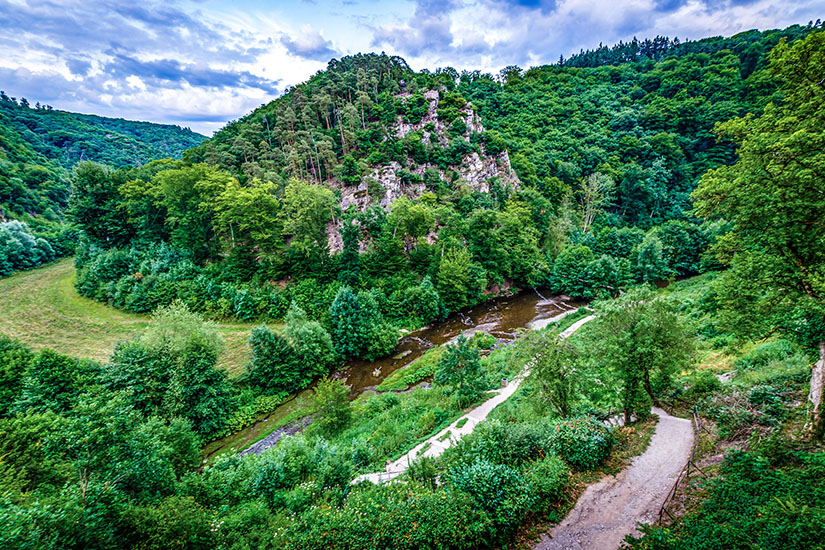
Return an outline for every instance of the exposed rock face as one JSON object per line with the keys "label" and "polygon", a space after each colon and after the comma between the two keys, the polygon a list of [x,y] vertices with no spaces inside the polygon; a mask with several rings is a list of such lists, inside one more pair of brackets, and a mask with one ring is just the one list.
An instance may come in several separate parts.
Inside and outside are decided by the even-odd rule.
{"label": "exposed rock face", "polygon": [[[372,166],[358,186],[347,186],[338,181],[334,182],[341,194],[341,207],[344,212],[351,207],[363,212],[371,204],[379,204],[386,209],[400,197],[417,198],[427,191],[425,183],[404,183],[398,174],[402,170],[422,178],[427,170],[435,170],[443,180],[450,181],[450,175],[434,164],[416,164],[412,159],[408,159],[405,166],[393,160],[389,165]],[[510,165],[509,154],[505,151],[496,156],[488,155],[482,143],[480,153],[474,152],[464,155],[460,165],[452,167],[462,181],[475,190],[489,192],[491,178],[499,178],[504,185],[517,186],[521,183]],[[400,139],[412,132],[423,133],[422,141],[429,142],[436,138],[440,147],[448,147],[447,128],[443,121],[438,119],[437,110],[440,95],[437,90],[428,90],[423,94],[429,103],[429,110],[418,123],[412,124],[404,121],[400,115],[396,125],[396,136]],[[460,111],[467,130],[464,134],[465,141],[470,141],[470,133],[482,133],[484,129],[476,112],[467,104]],[[331,253],[342,251],[343,244],[340,234],[340,220],[335,220],[327,226],[328,245]],[[403,93],[397,96],[405,100],[411,95]],[[426,129],[430,124],[434,129],[432,133]],[[361,242],[362,251],[366,245]]]}

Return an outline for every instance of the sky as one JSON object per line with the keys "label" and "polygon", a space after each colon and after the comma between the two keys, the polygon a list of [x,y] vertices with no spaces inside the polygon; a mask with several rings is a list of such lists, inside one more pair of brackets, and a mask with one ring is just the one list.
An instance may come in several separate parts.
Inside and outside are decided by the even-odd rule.
{"label": "sky", "polygon": [[178,0],[62,0],[46,1],[0,0],[0,88],[11,96],[49,104],[58,109],[180,125],[208,135],[324,69],[330,59],[368,50],[403,56],[414,70],[447,67],[496,73],[508,64],[526,67],[551,63],[578,51],[624,40],[662,35],[683,39],[732,34],[754,28],[765,30],[825,18],[825,0],[410,0],[389,2],[376,0],[284,0],[278,1]]}

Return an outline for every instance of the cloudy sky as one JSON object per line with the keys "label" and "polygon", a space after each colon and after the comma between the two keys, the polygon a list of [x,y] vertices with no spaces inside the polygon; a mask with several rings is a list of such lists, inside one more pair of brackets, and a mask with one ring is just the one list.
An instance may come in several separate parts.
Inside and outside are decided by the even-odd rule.
{"label": "cloudy sky", "polygon": [[496,72],[506,65],[532,66],[556,61],[559,56],[623,40],[664,35],[691,38],[732,34],[749,29],[779,28],[825,17],[825,0],[410,0],[404,1],[348,0],[337,2],[322,0],[235,1],[71,0],[40,1],[0,0],[0,87],[10,95],[49,104],[61,109],[188,126],[207,135],[279,94],[289,85],[300,83],[325,66],[328,59],[367,50],[402,55],[415,70],[447,66]]}

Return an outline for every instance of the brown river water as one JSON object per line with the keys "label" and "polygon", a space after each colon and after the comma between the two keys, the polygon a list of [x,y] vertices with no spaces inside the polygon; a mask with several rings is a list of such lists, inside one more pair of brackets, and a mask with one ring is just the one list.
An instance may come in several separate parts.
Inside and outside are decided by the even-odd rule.
{"label": "brown river water", "polygon": [[[373,389],[392,373],[410,364],[430,349],[448,342],[463,334],[468,337],[477,332],[489,333],[499,339],[500,344],[515,340],[519,329],[534,329],[541,328],[558,316],[581,306],[583,302],[575,301],[563,296],[540,297],[535,291],[525,291],[512,296],[500,297],[470,309],[456,312],[445,320],[406,334],[400,340],[393,355],[373,362],[359,360],[350,362],[334,375],[351,387],[350,398],[354,399],[365,391]],[[223,452],[230,446],[238,450],[246,449],[265,434],[272,431],[272,427],[282,422],[290,407],[296,407],[290,400],[272,413],[262,416],[256,423],[236,434],[209,444],[205,450],[207,458]],[[297,422],[278,429],[274,435],[276,440],[283,434],[293,433],[303,427],[305,423]],[[300,392],[296,399],[307,398],[308,389]]]}

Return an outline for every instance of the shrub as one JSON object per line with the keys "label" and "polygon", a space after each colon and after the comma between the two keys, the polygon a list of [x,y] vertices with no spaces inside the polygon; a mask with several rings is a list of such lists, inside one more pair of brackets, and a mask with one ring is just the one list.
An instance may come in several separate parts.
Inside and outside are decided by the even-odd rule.
{"label": "shrub", "polygon": [[481,459],[467,465],[460,465],[447,472],[444,481],[451,487],[470,495],[474,506],[488,512],[495,523],[506,529],[515,526],[527,510],[532,506],[534,499],[531,487],[520,473],[508,466]]}
{"label": "shrub", "polygon": [[341,508],[318,507],[309,510],[280,537],[275,542],[274,546],[302,550],[324,548],[330,550],[347,549],[392,548],[444,550],[477,547],[484,537],[491,534],[490,518],[473,506],[469,495],[460,491],[430,490],[418,483],[412,482],[405,484],[394,484],[379,486],[368,484],[352,493]]}
{"label": "shrub", "polygon": [[686,394],[688,398],[696,399],[714,392],[720,389],[722,385],[718,378],[712,371],[706,370],[702,370],[693,374],[689,381],[690,386]]}
{"label": "shrub", "polygon": [[589,416],[558,421],[551,431],[549,448],[563,458],[575,468],[581,470],[593,469],[601,465],[609,455],[613,445],[614,439],[609,429],[596,419]]}
{"label": "shrub", "polygon": [[570,473],[569,469],[563,460],[555,454],[551,454],[531,464],[526,474],[526,481],[531,485],[536,501],[535,509],[543,512],[548,510],[552,504],[558,502],[563,498],[564,490],[567,484]]}
{"label": "shrub", "polygon": [[351,404],[348,399],[349,390],[341,380],[323,378],[314,389],[314,399],[318,409],[318,418],[317,422],[322,432],[328,435],[339,433],[349,425],[352,419],[352,411]]}
{"label": "shrub", "polygon": [[252,359],[249,377],[251,382],[269,393],[290,392],[300,387],[302,382],[296,357],[295,352],[284,337],[271,331],[265,324],[252,330],[250,335],[249,342],[252,353]]}
{"label": "shrub", "polygon": [[708,498],[680,526],[679,530],[650,527],[643,529],[644,537],[633,542],[629,548],[654,548],[658,550],[681,550],[727,548],[781,548],[785,550],[804,550],[821,547],[825,536],[825,511],[820,505],[825,499],[825,462],[821,453],[796,453],[794,464],[783,468],[771,468],[768,460],[757,454],[737,451],[727,455],[722,470],[722,477],[711,482]]}
{"label": "shrub", "polygon": [[505,464],[513,466],[519,466],[539,456],[548,447],[547,443],[551,435],[547,425],[539,423],[506,424],[498,420],[489,420],[478,425],[474,431],[462,439],[445,453],[445,460],[449,463],[469,463],[479,459],[498,464]]}

